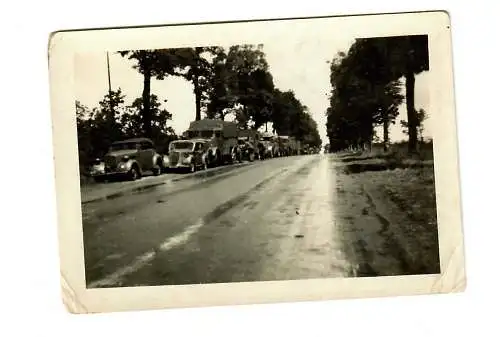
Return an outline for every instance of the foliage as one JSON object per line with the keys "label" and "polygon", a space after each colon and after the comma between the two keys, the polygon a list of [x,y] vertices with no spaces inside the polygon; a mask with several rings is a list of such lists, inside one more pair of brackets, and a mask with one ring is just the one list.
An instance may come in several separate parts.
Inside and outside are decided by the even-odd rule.
{"label": "foliage", "polygon": [[[420,140],[423,141],[423,132],[424,130],[423,123],[428,117],[427,112],[422,108],[417,111],[416,115],[417,121],[416,125],[417,129],[417,135]],[[408,122],[405,120],[401,120],[400,123],[403,128],[403,132],[404,134],[408,135]]]}
{"label": "foliage", "polygon": [[[327,119],[327,130],[332,152],[352,147],[370,146],[374,137],[374,126],[383,125],[384,131],[384,144],[386,148],[389,141],[389,125],[394,124],[398,114],[398,107],[406,98],[409,132],[409,151],[415,150],[413,132],[418,126],[418,118],[414,110],[414,75],[428,69],[427,36],[404,36],[400,37],[366,38],[356,40],[351,46],[347,54],[339,53],[331,63],[331,81],[332,89],[330,99],[330,105],[326,111]],[[401,77],[405,77],[405,87],[406,97],[401,95]]]}
{"label": "foliage", "polygon": [[[93,159],[102,157],[107,151],[111,143],[118,140],[144,136],[143,130],[141,126],[141,114],[143,110],[142,98],[137,98],[129,107],[124,104],[125,97],[121,92],[121,88],[107,94],[99,104],[99,107],[91,109],[83,105],[78,101],[75,102],[78,134],[78,142],[80,161],[81,165],[88,165]],[[167,124],[172,117],[171,113],[161,107],[157,95],[151,95],[149,104],[151,111],[151,133],[150,137],[155,143],[159,151],[165,151],[170,141],[177,138],[173,129]]]}

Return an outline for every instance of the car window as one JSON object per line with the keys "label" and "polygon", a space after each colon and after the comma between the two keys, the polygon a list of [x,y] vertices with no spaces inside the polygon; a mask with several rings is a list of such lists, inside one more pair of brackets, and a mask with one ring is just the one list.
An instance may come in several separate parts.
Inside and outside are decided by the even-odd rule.
{"label": "car window", "polygon": [[141,145],[141,149],[145,150],[148,149],[152,149],[153,147],[151,143],[149,142],[142,142]]}

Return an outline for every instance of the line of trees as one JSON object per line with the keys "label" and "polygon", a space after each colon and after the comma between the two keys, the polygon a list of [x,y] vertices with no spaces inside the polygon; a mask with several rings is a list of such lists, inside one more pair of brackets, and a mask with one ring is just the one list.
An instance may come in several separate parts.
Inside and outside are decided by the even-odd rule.
{"label": "line of trees", "polygon": [[76,102],[78,137],[80,157],[83,162],[95,157],[102,156],[112,141],[124,138],[142,136],[150,138],[163,148],[177,136],[168,123],[172,118],[172,114],[161,107],[160,99],[151,93],[151,79],[162,80],[170,76],[181,77],[192,83],[196,106],[193,119],[200,120],[204,114],[207,118],[224,119],[231,115],[242,128],[252,128],[257,129],[272,122],[276,134],[293,136],[304,143],[314,147],[321,147],[321,142],[316,123],[305,106],[296,98],[293,91],[281,91],[275,87],[262,45],[236,45],[226,49],[217,46],[207,47],[122,51],[118,52],[122,57],[133,61],[133,66],[143,77],[142,95],[129,106],[124,105],[125,97],[119,88],[115,91],[110,91],[102,100],[97,108],[84,107],[80,102]]}
{"label": "line of trees", "polygon": [[[330,151],[337,151],[349,148],[370,148],[375,135],[375,127],[382,126],[384,149],[387,150],[390,140],[389,129],[391,124],[395,124],[399,111],[400,104],[406,101],[406,108],[407,120],[401,122],[408,136],[408,153],[414,153],[418,151],[418,137],[423,131],[423,121],[427,116],[426,112],[421,109],[416,112],[414,99],[415,85],[415,75],[425,71],[429,70],[428,39],[427,35],[404,36],[357,39],[351,46],[347,53],[338,53],[331,63],[331,69],[330,80],[332,88],[330,99],[330,105],[326,111],[327,119],[326,127],[330,145]],[[405,94],[401,93],[404,84]]]}

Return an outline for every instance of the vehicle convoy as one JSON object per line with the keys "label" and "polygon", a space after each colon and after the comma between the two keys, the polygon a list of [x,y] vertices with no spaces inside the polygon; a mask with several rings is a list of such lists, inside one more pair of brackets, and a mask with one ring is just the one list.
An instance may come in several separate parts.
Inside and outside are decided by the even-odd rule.
{"label": "vehicle convoy", "polygon": [[113,142],[101,161],[98,157],[91,166],[90,170],[90,174],[96,182],[101,182],[111,178],[119,177],[126,178],[130,180],[135,180],[141,178],[146,171],[150,171],[155,175],[160,175],[164,168],[163,157],[156,151],[155,146],[151,139],[147,138],[133,138],[125,140]]}
{"label": "vehicle convoy", "polygon": [[167,170],[187,169],[191,172],[195,172],[199,169],[207,169],[208,165],[207,160],[208,146],[209,142],[205,139],[191,139],[189,140],[180,140],[172,141],[169,146],[169,151],[167,163]]}
{"label": "vehicle convoy", "polygon": [[208,167],[213,167],[222,165],[227,163],[230,164],[241,161],[241,151],[238,145],[238,125],[233,122],[211,119],[204,119],[191,122],[189,127],[185,134],[188,139],[206,139],[208,148],[206,158]]}

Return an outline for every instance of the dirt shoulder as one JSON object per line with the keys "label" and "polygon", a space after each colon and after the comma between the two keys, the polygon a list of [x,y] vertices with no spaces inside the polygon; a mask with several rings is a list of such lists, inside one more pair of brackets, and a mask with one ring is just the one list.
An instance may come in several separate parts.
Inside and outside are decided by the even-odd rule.
{"label": "dirt shoulder", "polygon": [[359,153],[352,155],[347,154],[333,157],[336,163],[339,180],[346,179],[352,182],[351,185],[366,195],[368,207],[379,220],[383,229],[380,233],[391,247],[393,255],[397,255],[400,260],[404,272],[408,274],[427,274],[440,272],[436,198],[435,193],[433,160],[427,160],[374,156]]}

